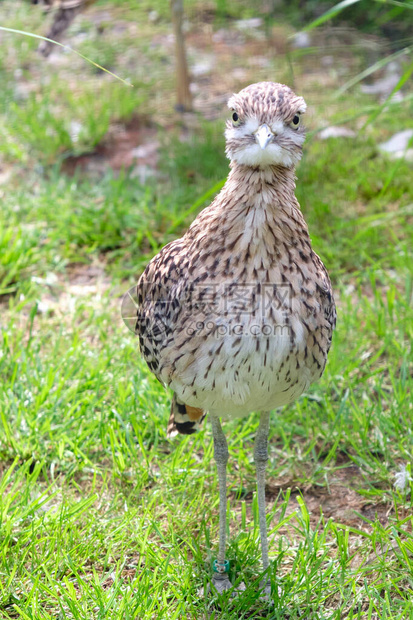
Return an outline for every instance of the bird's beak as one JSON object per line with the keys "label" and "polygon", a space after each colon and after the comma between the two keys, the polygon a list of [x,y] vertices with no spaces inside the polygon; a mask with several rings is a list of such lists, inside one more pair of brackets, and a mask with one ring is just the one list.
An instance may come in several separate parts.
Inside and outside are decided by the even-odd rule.
{"label": "bird's beak", "polygon": [[259,128],[255,133],[255,136],[258,143],[260,145],[261,149],[265,149],[273,137],[274,135],[270,128],[269,128],[267,124],[262,124]]}

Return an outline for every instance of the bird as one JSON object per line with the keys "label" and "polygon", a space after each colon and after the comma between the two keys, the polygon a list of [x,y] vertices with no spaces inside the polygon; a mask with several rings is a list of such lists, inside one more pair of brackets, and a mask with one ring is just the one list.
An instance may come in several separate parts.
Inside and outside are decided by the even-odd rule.
{"label": "bird", "polygon": [[[60,42],[63,34],[67,29],[78,14],[88,6],[94,3],[97,0],[42,0],[41,4],[43,4],[47,12],[54,11],[53,20],[51,25],[46,35],[47,39]],[[54,45],[51,41],[43,40],[38,47],[38,52],[45,57],[49,56],[53,49]],[[38,4],[40,0],[32,0],[32,4]]]}
{"label": "bird", "polygon": [[229,563],[226,557],[226,471],[229,453],[221,421],[244,417],[254,412],[260,415],[254,446],[263,576],[261,584],[265,596],[270,596],[269,557],[265,507],[265,479],[271,411],[291,403],[323,374],[336,322],[336,311],[331,282],[325,266],[312,248],[308,228],[295,195],[295,168],[301,158],[305,133],[303,121],[307,103],[286,85],[267,81],[249,85],[228,99],[229,115],[225,128],[226,154],[230,161],[230,170],[225,184],[211,204],[200,212],[182,237],[169,243],[150,261],[139,279],[136,290],[136,331],[142,356],[158,380],[173,391],[167,435],[195,433],[208,413],[211,421],[219,490],[219,536],[217,557],[213,564],[212,585],[221,593],[233,587],[228,575]]}

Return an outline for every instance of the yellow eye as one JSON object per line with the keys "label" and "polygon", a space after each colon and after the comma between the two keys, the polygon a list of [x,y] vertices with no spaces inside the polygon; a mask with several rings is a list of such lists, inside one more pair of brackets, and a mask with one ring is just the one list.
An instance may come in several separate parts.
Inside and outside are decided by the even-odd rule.
{"label": "yellow eye", "polygon": [[238,126],[240,124],[240,120],[238,114],[234,111],[232,114],[232,121],[234,126]]}
{"label": "yellow eye", "polygon": [[297,113],[293,118],[291,124],[294,128],[297,128],[299,126],[300,122],[300,117]]}

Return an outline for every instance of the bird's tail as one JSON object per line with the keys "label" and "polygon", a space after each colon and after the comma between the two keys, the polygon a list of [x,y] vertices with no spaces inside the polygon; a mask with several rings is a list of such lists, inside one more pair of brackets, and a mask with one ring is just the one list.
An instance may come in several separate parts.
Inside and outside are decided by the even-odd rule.
{"label": "bird's tail", "polygon": [[195,432],[199,430],[206,415],[205,410],[187,405],[178,400],[176,394],[174,394],[171,405],[171,410],[167,428],[167,437],[170,438],[179,433],[187,435]]}

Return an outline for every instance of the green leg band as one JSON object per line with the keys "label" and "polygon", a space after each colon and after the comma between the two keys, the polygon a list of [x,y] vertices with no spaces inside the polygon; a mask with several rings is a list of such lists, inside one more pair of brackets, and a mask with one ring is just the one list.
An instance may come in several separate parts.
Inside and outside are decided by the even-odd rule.
{"label": "green leg band", "polygon": [[213,560],[213,572],[221,574],[230,572],[229,571],[229,567],[230,565],[228,560],[224,560],[224,564],[220,563],[219,564],[217,560]]}

